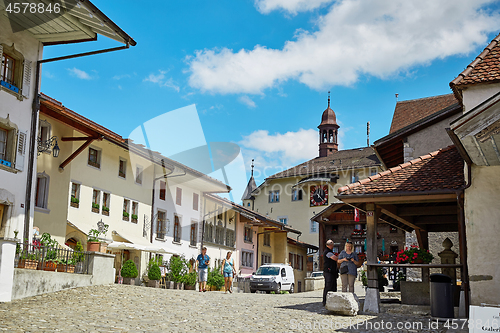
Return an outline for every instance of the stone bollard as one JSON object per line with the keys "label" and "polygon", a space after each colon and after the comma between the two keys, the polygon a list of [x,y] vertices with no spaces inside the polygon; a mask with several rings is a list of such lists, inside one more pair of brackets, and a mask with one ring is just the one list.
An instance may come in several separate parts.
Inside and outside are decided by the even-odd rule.
{"label": "stone bollard", "polygon": [[12,299],[12,293],[14,273],[14,263],[16,252],[16,248],[17,240],[10,238],[5,238],[1,237],[0,240],[0,302],[10,302]]}
{"label": "stone bollard", "polygon": [[[441,264],[455,264],[456,262],[456,258],[459,256],[455,252],[450,249],[453,245],[453,244],[449,238],[447,238],[443,241],[442,245],[445,249],[437,255],[441,258]],[[454,268],[442,268],[441,271],[442,273],[451,277],[454,284],[456,284],[456,269]]]}

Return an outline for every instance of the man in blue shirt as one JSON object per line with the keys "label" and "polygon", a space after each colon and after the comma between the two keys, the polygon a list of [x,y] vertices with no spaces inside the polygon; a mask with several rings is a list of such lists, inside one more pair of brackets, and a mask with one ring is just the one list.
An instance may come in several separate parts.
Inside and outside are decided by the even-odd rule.
{"label": "man in blue shirt", "polygon": [[210,258],[207,254],[206,256],[207,248],[205,247],[202,248],[202,253],[198,256],[196,260],[197,262],[197,268],[199,275],[199,292],[205,292],[206,290],[207,279],[208,273],[208,267],[210,263]]}

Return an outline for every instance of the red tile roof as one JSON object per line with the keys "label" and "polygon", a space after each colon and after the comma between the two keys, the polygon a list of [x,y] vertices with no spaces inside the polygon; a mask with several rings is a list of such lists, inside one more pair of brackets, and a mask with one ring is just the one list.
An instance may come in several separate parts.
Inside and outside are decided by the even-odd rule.
{"label": "red tile roof", "polygon": [[456,89],[467,85],[481,83],[488,83],[500,81],[500,34],[492,40],[492,41],[483,51],[482,53],[478,55],[474,61],[468,65],[466,69],[455,78],[450,84],[450,85],[456,96],[461,99],[461,96]]}
{"label": "red tile roof", "polygon": [[453,94],[448,94],[442,95],[418,99],[397,102],[395,109],[390,130],[390,134],[391,134],[424,118],[448,107],[458,102]]}
{"label": "red tile roof", "polygon": [[398,194],[398,192],[422,192],[446,190],[455,190],[464,185],[464,162],[455,146],[449,146],[400,165],[378,174],[340,188],[338,190],[339,195],[372,194]]}

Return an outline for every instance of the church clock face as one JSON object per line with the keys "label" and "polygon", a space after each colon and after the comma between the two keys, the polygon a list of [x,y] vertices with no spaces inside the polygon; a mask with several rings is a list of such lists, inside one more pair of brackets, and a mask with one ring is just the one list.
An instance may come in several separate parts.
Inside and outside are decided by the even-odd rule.
{"label": "church clock face", "polygon": [[326,205],[328,202],[328,185],[320,185],[316,186],[311,186],[310,189],[310,206],[319,206]]}

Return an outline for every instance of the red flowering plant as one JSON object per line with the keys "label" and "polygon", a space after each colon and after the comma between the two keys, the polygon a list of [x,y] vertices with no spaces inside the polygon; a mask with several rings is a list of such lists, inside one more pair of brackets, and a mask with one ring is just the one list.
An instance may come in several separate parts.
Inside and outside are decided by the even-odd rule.
{"label": "red flowering plant", "polygon": [[397,264],[412,263],[410,264],[421,262],[426,263],[430,263],[434,258],[432,254],[428,250],[422,249],[416,246],[411,246],[410,248],[406,247],[405,250],[400,250],[402,251],[397,252],[396,261]]}

